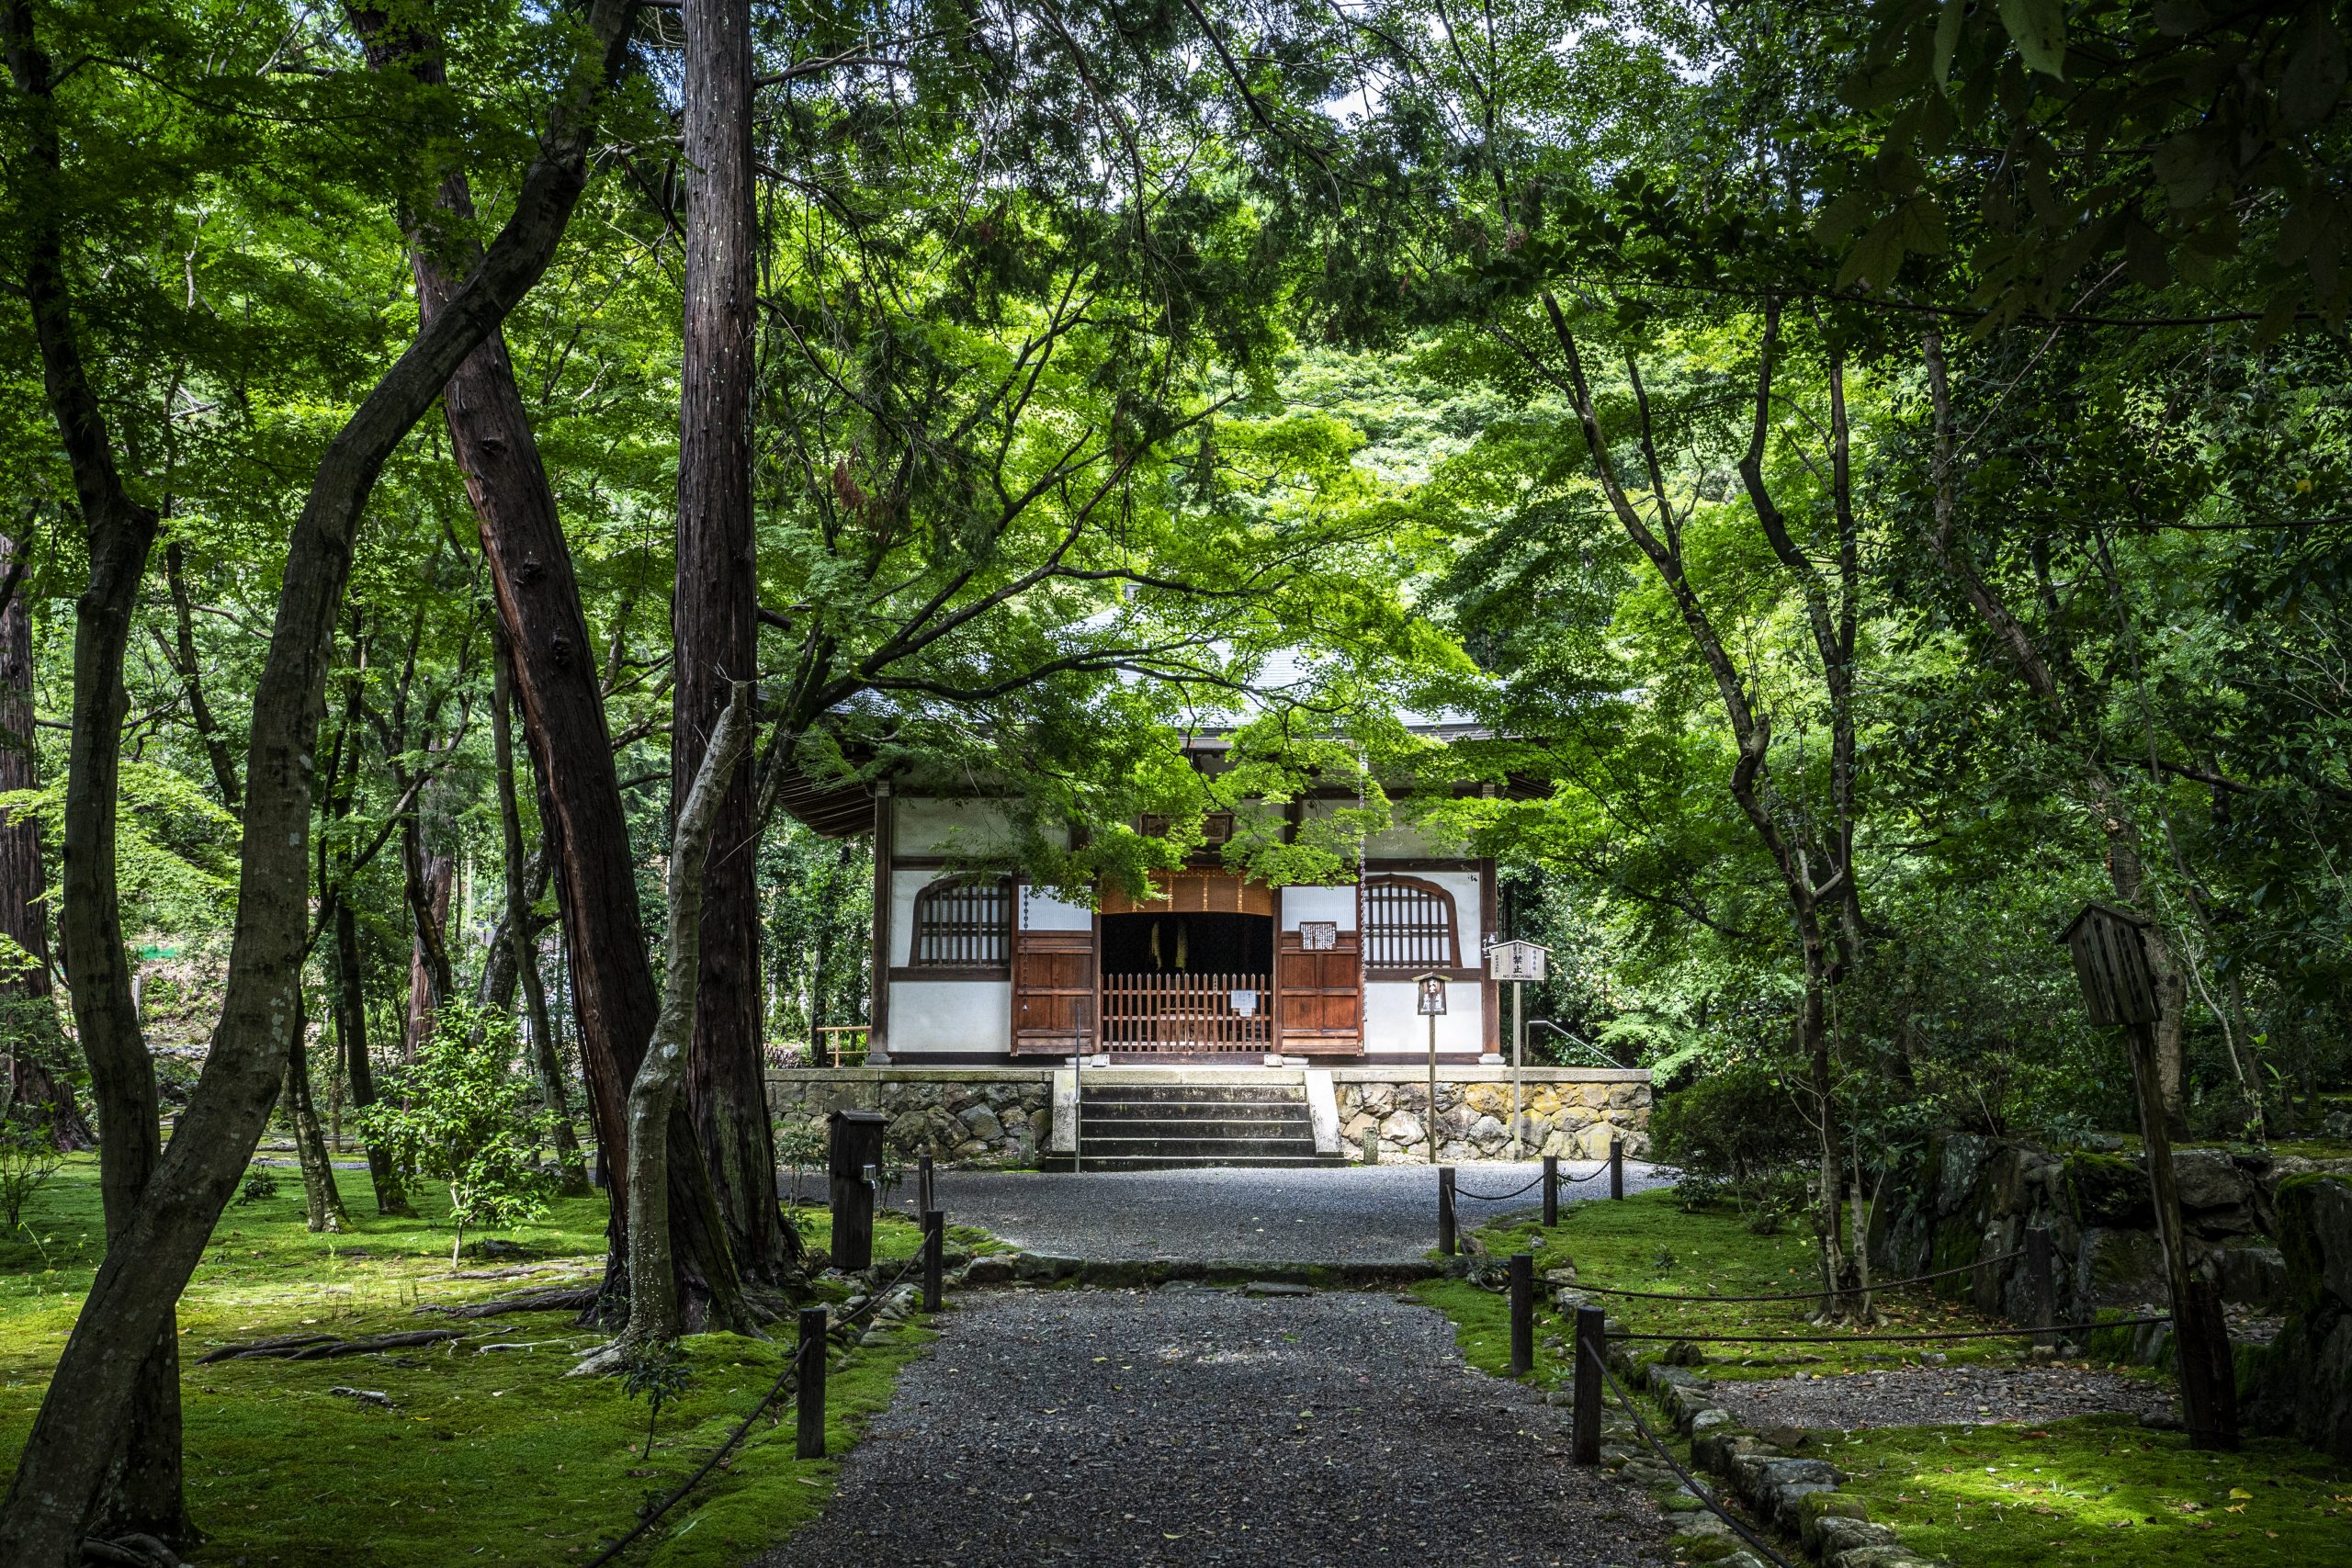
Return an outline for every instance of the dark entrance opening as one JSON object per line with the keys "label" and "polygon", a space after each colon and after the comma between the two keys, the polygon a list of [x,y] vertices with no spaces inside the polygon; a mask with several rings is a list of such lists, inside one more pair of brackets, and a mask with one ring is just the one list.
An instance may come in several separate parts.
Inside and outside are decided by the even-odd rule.
{"label": "dark entrance opening", "polygon": [[1102,964],[1104,975],[1194,974],[1265,976],[1272,975],[1273,953],[1273,919],[1269,916],[1226,913],[1138,913],[1105,916],[1102,920]]}
{"label": "dark entrance opening", "polygon": [[1274,922],[1271,915],[1162,911],[1104,916],[1101,924],[1101,1007],[1102,1048],[1116,1055],[1209,1057],[1267,1053],[1275,1039],[1271,977],[1273,964]]}

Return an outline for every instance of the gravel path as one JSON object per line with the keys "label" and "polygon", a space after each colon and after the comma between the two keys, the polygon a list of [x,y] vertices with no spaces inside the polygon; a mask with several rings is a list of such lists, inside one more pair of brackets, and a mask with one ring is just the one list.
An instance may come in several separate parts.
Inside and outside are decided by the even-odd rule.
{"label": "gravel path", "polygon": [[[1436,1243],[1436,1181],[1427,1166],[1385,1165],[1294,1169],[1208,1169],[1071,1175],[942,1170],[937,1177],[938,1202],[954,1223],[975,1224],[1028,1250],[1101,1260],[1162,1258],[1305,1262],[1385,1262],[1418,1259]],[[1459,1167],[1456,1182],[1464,1193],[1505,1193],[1541,1175],[1541,1164],[1496,1162]],[[1458,1208],[1464,1229],[1540,1204],[1540,1190],[1501,1203],[1464,1200]],[[1629,1161],[1624,1168],[1628,1191],[1671,1183],[1649,1165]],[[1563,1188],[1563,1202],[1606,1196],[1606,1177]],[[1605,1168],[1604,1162],[1563,1161],[1563,1180]],[[898,1206],[910,1209],[912,1195],[902,1188]]]}
{"label": "gravel path", "polygon": [[1396,1296],[1353,1293],[1265,1298],[1172,1286],[1157,1292],[991,1292],[967,1296],[941,1320],[942,1340],[903,1373],[896,1400],[843,1462],[836,1502],[763,1568],[871,1568],[892,1563],[953,1563],[957,1568],[1024,1568],[1035,1563],[1279,1565],[1600,1565],[1668,1563],[1664,1517],[1643,1495],[1566,1463],[1563,1412],[1463,1366],[1445,1318]]}
{"label": "gravel path", "polygon": [[2106,1413],[2165,1416],[2176,1412],[2175,1397],[2167,1384],[2109,1371],[1969,1365],[1910,1366],[1850,1375],[1714,1382],[1709,1399],[1747,1426],[1854,1428],[1916,1425],[1987,1425],[2015,1421],[2037,1424],[2070,1416]]}

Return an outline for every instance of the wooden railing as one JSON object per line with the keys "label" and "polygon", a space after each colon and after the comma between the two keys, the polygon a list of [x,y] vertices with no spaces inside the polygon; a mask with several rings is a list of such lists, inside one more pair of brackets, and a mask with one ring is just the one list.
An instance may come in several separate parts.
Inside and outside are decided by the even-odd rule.
{"label": "wooden railing", "polygon": [[1269,976],[1262,975],[1230,975],[1170,972],[1148,975],[1105,975],[1102,982],[1102,1044],[1107,1051],[1204,1054],[1263,1054],[1272,1048],[1273,1038]]}

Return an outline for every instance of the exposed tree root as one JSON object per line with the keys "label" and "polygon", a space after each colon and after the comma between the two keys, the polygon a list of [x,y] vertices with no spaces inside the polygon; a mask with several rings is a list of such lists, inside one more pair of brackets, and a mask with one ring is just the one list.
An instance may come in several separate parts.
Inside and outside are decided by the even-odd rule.
{"label": "exposed tree root", "polygon": [[404,1332],[356,1339],[337,1339],[329,1336],[293,1336],[220,1347],[198,1359],[198,1365],[240,1359],[322,1359],[413,1347],[464,1337],[463,1330],[435,1329]]}
{"label": "exposed tree root", "polygon": [[468,1319],[492,1317],[513,1312],[568,1311],[584,1312],[595,1304],[599,1292],[597,1286],[580,1287],[553,1287],[453,1306],[436,1305],[418,1308],[419,1311]]}
{"label": "exposed tree root", "polygon": [[86,1539],[81,1544],[83,1562],[109,1565],[113,1568],[187,1568],[183,1562],[166,1544],[153,1537],[141,1534],[133,1534],[112,1540]]}

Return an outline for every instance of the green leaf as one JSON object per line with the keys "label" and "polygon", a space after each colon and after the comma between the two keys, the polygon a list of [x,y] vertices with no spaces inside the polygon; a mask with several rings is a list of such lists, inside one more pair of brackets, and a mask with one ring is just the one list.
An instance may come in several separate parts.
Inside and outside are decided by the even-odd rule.
{"label": "green leaf", "polygon": [[2281,116],[2293,129],[2309,130],[2318,125],[2334,107],[2346,85],[2346,69],[2341,37],[2322,9],[2313,7],[2309,25],[2293,51],[2278,83],[2278,100]]}
{"label": "green leaf", "polygon": [[2063,0],[1998,0],[1997,10],[2003,23],[2029,68],[2063,81],[2065,46],[2065,18]]}
{"label": "green leaf", "polygon": [[1961,37],[1967,0],[1942,0],[1933,41],[1932,70],[1934,78],[1939,87],[1948,86],[1951,63]]}

